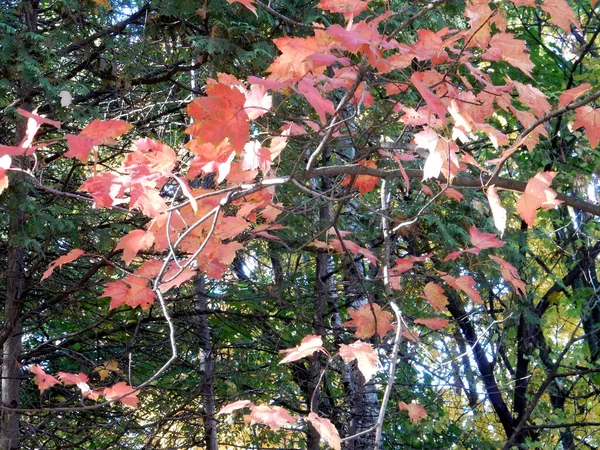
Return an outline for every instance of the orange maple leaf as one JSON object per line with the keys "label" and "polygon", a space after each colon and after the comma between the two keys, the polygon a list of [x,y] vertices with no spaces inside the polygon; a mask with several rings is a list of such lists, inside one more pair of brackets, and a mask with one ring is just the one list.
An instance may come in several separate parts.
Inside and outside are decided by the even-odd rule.
{"label": "orange maple leaf", "polygon": [[317,351],[321,351],[328,354],[324,348],[322,338],[317,335],[307,335],[302,340],[300,345],[293,348],[281,350],[280,353],[288,355],[277,364],[282,364],[298,360],[311,355]]}
{"label": "orange maple leaf", "polygon": [[470,251],[473,253],[478,254],[478,250],[482,250],[492,248],[498,248],[504,246],[505,242],[501,241],[497,238],[495,234],[490,233],[486,233],[480,232],[474,225],[469,229],[470,239],[472,244],[476,247],[477,251]]}
{"label": "orange maple leaf", "polygon": [[[362,195],[374,189],[378,182],[380,178],[369,175],[359,175],[355,177],[354,186],[358,188],[361,195]],[[362,160],[358,164],[369,168],[376,169],[377,167],[375,161],[370,160],[366,161]],[[349,185],[351,180],[352,180],[352,176],[348,175],[342,182],[341,185],[345,186]]]}
{"label": "orange maple leaf", "polygon": [[254,0],[228,0],[226,1],[230,4],[236,3],[240,3],[243,5],[251,11],[258,17],[258,15],[256,11],[255,2]]}
{"label": "orange maple leaf", "polygon": [[430,329],[435,330],[439,330],[447,327],[450,325],[448,320],[440,318],[418,318],[414,320],[414,324],[420,324],[425,326]]}
{"label": "orange maple leaf", "polygon": [[424,288],[424,298],[427,299],[435,311],[439,311],[442,312],[448,303],[448,300],[444,293],[444,289],[440,286],[434,282],[429,282]]}
{"label": "orange maple leaf", "polygon": [[417,403],[412,402],[412,403],[407,404],[401,400],[398,405],[400,409],[408,411],[410,421],[413,423],[419,423],[423,418],[427,417],[427,413],[423,407]]}
{"label": "orange maple leaf", "polygon": [[361,341],[357,341],[348,345],[344,344],[340,344],[339,349],[339,353],[345,363],[349,363],[356,359],[358,368],[367,382],[372,379],[373,375],[377,372],[377,367],[380,363],[379,357],[375,352],[371,344]]}
{"label": "orange maple leaf", "polygon": [[46,373],[39,364],[33,366],[29,368],[29,371],[35,374],[34,380],[38,387],[40,391],[44,392],[43,391],[59,383],[59,380],[53,376]]}
{"label": "orange maple leaf", "polygon": [[348,311],[352,319],[340,325],[350,327],[356,327],[355,335],[360,338],[367,339],[378,333],[380,337],[384,337],[389,331],[395,328],[391,323],[393,316],[390,312],[385,311],[377,304],[374,303],[361,306],[357,309]]}
{"label": "orange maple leaf", "polygon": [[322,438],[335,450],[341,450],[341,439],[337,430],[333,424],[329,419],[319,417],[318,415],[311,411],[306,419],[308,420],[317,431]]}
{"label": "orange maple leaf", "polygon": [[123,260],[127,266],[130,264],[140,250],[144,250],[148,249],[152,246],[155,237],[153,232],[140,229],[130,232],[121,238],[116,248],[117,250],[122,249],[123,251]]}
{"label": "orange maple leaf", "polygon": [[89,156],[90,151],[97,145],[112,143],[115,139],[128,131],[133,126],[121,120],[107,120],[103,121],[95,119],[82,130],[79,135],[73,135],[69,134],[65,136],[69,149],[63,156],[76,158],[85,163]]}
{"label": "orange maple leaf", "polygon": [[108,400],[113,400],[122,396],[125,396],[119,399],[123,404],[129,406],[136,407],[139,401],[138,397],[139,391],[132,392],[134,388],[125,382],[119,382],[114,385],[110,387],[105,388],[102,395]]}
{"label": "orange maple leaf", "polygon": [[353,17],[355,17],[368,8],[368,1],[358,0],[321,0],[317,6],[321,9],[331,12],[336,13],[342,13],[347,21],[348,20]]}
{"label": "orange maple leaf", "polygon": [[222,407],[216,414],[216,416],[223,414],[229,414],[239,409],[242,409],[248,407],[252,407],[253,405],[252,401],[246,400],[240,400],[233,402]]}
{"label": "orange maple leaf", "polygon": [[151,288],[147,288],[148,280],[130,275],[121,280],[113,282],[108,282],[104,291],[98,298],[106,297],[111,298],[109,309],[114,309],[125,304],[133,308],[140,306],[143,309],[147,309],[154,303],[155,295]]}
{"label": "orange maple leaf", "polygon": [[212,81],[206,89],[206,97],[198,97],[187,106],[187,113],[196,120],[191,126],[187,128],[186,132],[193,135],[199,143],[211,143],[218,147],[226,138],[236,152],[241,152],[249,137],[250,125],[248,116],[244,108],[246,98],[244,94],[237,89],[223,84]]}
{"label": "orange maple leaf", "polygon": [[244,415],[244,420],[248,423],[252,424],[257,423],[262,423],[268,426],[273,430],[276,431],[283,426],[296,423],[296,420],[285,408],[277,406],[270,407],[266,405],[257,405],[252,407],[250,415]]}
{"label": "orange maple leaf", "polygon": [[564,30],[568,33],[571,33],[571,23],[577,30],[581,28],[576,18],[573,10],[566,0],[545,0],[540,6],[541,9],[549,14],[552,22]]}
{"label": "orange maple leaf", "polygon": [[62,256],[51,262],[47,270],[43,274],[41,281],[51,276],[54,270],[58,267],[71,262],[75,260],[84,254],[84,250],[78,249],[73,249],[67,254]]}
{"label": "orange maple leaf", "polygon": [[487,50],[482,56],[483,59],[490,61],[504,61],[517,68],[527,75],[532,78],[531,72],[535,66],[526,52],[526,46],[524,40],[515,39],[513,34],[509,33],[498,33],[493,37]]}
{"label": "orange maple leaf", "polygon": [[500,270],[503,278],[513,286],[515,292],[520,293],[523,295],[526,295],[526,287],[525,283],[521,280],[517,270],[514,266],[503,259],[489,254],[489,258],[500,265]]}
{"label": "orange maple leaf", "polygon": [[596,148],[600,142],[600,108],[595,108],[586,105],[577,109],[574,119],[573,129],[584,127],[589,142],[592,149]]}
{"label": "orange maple leaf", "polygon": [[517,204],[517,210],[521,217],[529,226],[533,226],[537,215],[537,209],[541,207],[543,209],[551,209],[563,202],[556,199],[557,193],[549,187],[557,172],[543,172],[537,174],[529,180],[524,192],[519,198]]}
{"label": "orange maple leaf", "polygon": [[562,107],[572,102],[582,95],[587,92],[594,88],[588,83],[584,83],[579,86],[567,90],[563,92],[560,96],[559,100],[558,107]]}
{"label": "orange maple leaf", "polygon": [[479,292],[475,287],[476,283],[472,276],[468,275],[464,275],[457,278],[455,278],[449,275],[445,275],[441,278],[449,285],[456,290],[460,290],[464,292],[474,302],[479,304],[483,303],[481,296]]}

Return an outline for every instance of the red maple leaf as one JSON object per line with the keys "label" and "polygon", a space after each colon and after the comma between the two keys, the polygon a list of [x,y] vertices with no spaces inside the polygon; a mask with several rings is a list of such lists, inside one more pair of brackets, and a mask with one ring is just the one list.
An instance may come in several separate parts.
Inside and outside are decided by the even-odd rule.
{"label": "red maple leaf", "polygon": [[358,0],[321,0],[317,6],[322,9],[328,11],[335,13],[343,13],[345,19],[348,20],[353,17],[355,17],[368,8],[368,1]]}
{"label": "red maple leaf", "polygon": [[560,96],[558,106],[559,107],[565,106],[575,100],[579,97],[593,88],[589,83],[584,83],[579,86],[567,90],[563,92]]}
{"label": "red maple leaf", "polygon": [[541,9],[549,14],[552,22],[564,30],[568,33],[571,33],[571,25],[574,25],[575,28],[580,29],[580,26],[576,18],[573,10],[566,0],[545,0],[540,6]]}
{"label": "red maple leaf", "polygon": [[119,382],[114,385],[110,387],[105,388],[102,395],[108,400],[113,400],[123,396],[120,400],[123,404],[129,406],[136,407],[139,401],[138,397],[139,391],[132,392],[134,388],[125,382]]}
{"label": "red maple leaf", "polygon": [[385,311],[377,304],[373,303],[364,305],[354,310],[347,311],[353,320],[340,324],[343,326],[356,328],[355,334],[357,337],[367,339],[378,333],[380,337],[384,337],[394,327],[391,323],[394,317],[390,312]]}
{"label": "red maple leaf", "polygon": [[514,266],[503,259],[489,254],[489,258],[500,265],[501,274],[505,281],[509,282],[517,293],[521,293],[522,295],[526,295],[526,285],[520,278],[517,270]]}
{"label": "red maple leaf", "polygon": [[151,288],[147,287],[148,281],[147,279],[129,275],[122,280],[113,282],[106,283],[106,287],[103,293],[99,298],[106,297],[111,298],[109,309],[114,309],[126,304],[133,308],[140,306],[143,309],[147,309],[154,303],[155,295]]}
{"label": "red maple leaf", "polygon": [[216,414],[216,416],[223,414],[229,414],[239,409],[242,409],[248,407],[253,407],[253,403],[251,401],[247,400],[240,400],[233,402],[222,407]]}
{"label": "red maple leaf", "polygon": [[445,296],[443,288],[439,285],[434,282],[429,282],[424,288],[424,298],[427,299],[435,311],[439,311],[442,312],[448,303],[447,295]]}
{"label": "red maple leaf", "polygon": [[430,329],[435,330],[439,330],[447,327],[450,325],[448,320],[440,318],[418,318],[414,320],[414,324],[420,324],[425,326]]}
{"label": "red maple leaf", "polygon": [[346,363],[349,363],[356,359],[357,363],[357,367],[367,382],[372,379],[373,375],[377,372],[377,367],[380,363],[379,357],[375,352],[371,344],[361,341],[357,341],[348,345],[344,344],[340,344],[339,349],[339,354]]}
{"label": "red maple leaf", "polygon": [[[471,243],[475,246],[477,250],[482,250],[492,248],[498,248],[504,246],[505,242],[501,241],[497,238],[495,234],[489,233],[485,233],[481,232],[473,225],[469,230]],[[479,252],[471,251],[471,252],[476,254]]]}
{"label": "red maple leaf", "polygon": [[455,278],[449,275],[445,275],[441,278],[449,285],[456,290],[460,290],[464,292],[474,303],[482,304],[483,302],[479,292],[475,287],[476,283],[472,276],[468,275],[464,275],[457,278]]}
{"label": "red maple leaf", "polygon": [[79,135],[73,135],[69,134],[65,137],[69,146],[69,150],[63,156],[76,158],[83,162],[87,162],[90,152],[95,146],[103,144],[110,144],[118,137],[127,132],[133,126],[121,120],[107,120],[103,121],[95,119],[82,130]]}
{"label": "red maple leaf", "polygon": [[249,137],[250,125],[248,116],[244,108],[246,98],[244,94],[237,89],[223,84],[212,81],[206,89],[206,97],[198,97],[187,106],[187,113],[194,118],[195,122],[185,131],[193,135],[199,143],[211,143],[216,146],[220,145],[226,138],[236,152],[241,152]]}
{"label": "red maple leaf", "polygon": [[410,421],[413,423],[417,423],[427,416],[425,409],[419,404],[414,402],[407,404],[401,400],[398,404],[400,410],[404,410],[408,411]]}
{"label": "red maple leaf", "polygon": [[579,108],[577,110],[574,118],[573,129],[584,127],[589,142],[592,149],[596,148],[600,142],[600,108],[595,108],[586,105]]}
{"label": "red maple leaf", "polygon": [[116,248],[117,250],[122,249],[123,251],[123,260],[127,266],[130,264],[140,250],[146,250],[152,247],[155,237],[153,232],[139,229],[130,232],[121,238]]}
{"label": "red maple leaf", "polygon": [[498,61],[502,60],[519,69],[530,77],[533,69],[534,65],[526,51],[526,46],[524,40],[515,39],[513,34],[509,33],[498,33],[493,37],[487,50],[482,56],[483,59],[490,61]]}
{"label": "red maple leaf", "polygon": [[97,207],[112,207],[116,199],[122,195],[123,187],[116,182],[119,177],[115,174],[107,172],[102,172],[95,176],[90,177],[82,184],[78,190],[87,192],[91,194]]}
{"label": "red maple leaf", "polygon": [[43,274],[41,281],[51,276],[53,272],[57,267],[61,267],[63,265],[71,262],[75,260],[81,256],[86,252],[80,249],[73,249],[67,254],[62,256],[51,262],[47,270]]}
{"label": "red maple leaf", "polygon": [[266,405],[257,405],[252,407],[250,414],[244,416],[244,421],[251,424],[258,423],[262,423],[270,427],[272,430],[277,431],[283,426],[296,423],[296,420],[285,408],[277,406],[270,407]]}
{"label": "red maple leaf", "polygon": [[[354,186],[358,188],[361,195],[362,195],[374,189],[378,182],[380,178],[369,175],[359,175],[355,177]],[[362,160],[358,163],[365,167],[376,169],[377,167],[375,161],[370,160],[366,161]],[[353,177],[349,175],[342,181],[341,185],[345,186],[349,185]]]}
{"label": "red maple leaf", "polygon": [[306,419],[308,420],[317,431],[322,438],[329,444],[332,449],[337,450],[341,450],[341,439],[337,430],[332,422],[328,419],[319,417],[318,415],[311,411]]}
{"label": "red maple leaf", "polygon": [[543,209],[551,209],[563,202],[556,199],[557,193],[549,187],[557,172],[543,172],[537,174],[529,180],[524,192],[519,198],[517,204],[517,210],[521,217],[529,226],[533,226],[537,215],[537,209],[541,207]]}
{"label": "red maple leaf", "polygon": [[309,103],[316,111],[322,124],[326,124],[326,114],[335,115],[335,108],[332,101],[324,98],[315,86],[315,80],[305,76],[298,84],[298,92],[303,95]]}
{"label": "red maple leaf", "polygon": [[552,108],[545,95],[537,88],[529,84],[525,84],[515,81],[508,79],[516,88],[518,93],[519,101],[530,108],[538,119],[548,113]]}
{"label": "red maple leaf", "polygon": [[441,121],[445,124],[446,122],[446,115],[448,108],[444,102],[425,85],[424,80],[424,74],[419,72],[414,72],[411,76],[411,81],[413,85],[426,102],[428,107],[431,112],[436,114]]}
{"label": "red maple leaf", "polygon": [[39,364],[33,366],[29,368],[29,371],[35,374],[34,381],[37,385],[40,391],[44,392],[43,391],[59,383],[59,380],[53,376],[46,373]]}
{"label": "red maple leaf", "polygon": [[302,340],[300,345],[290,349],[281,350],[280,353],[288,355],[277,364],[282,364],[298,360],[311,355],[317,351],[321,351],[327,353],[323,346],[323,342],[321,337],[317,335],[307,335]]}
{"label": "red maple leaf", "polygon": [[70,385],[77,385],[80,383],[89,383],[89,376],[84,373],[74,374],[60,371],[57,375],[60,380],[63,384]]}

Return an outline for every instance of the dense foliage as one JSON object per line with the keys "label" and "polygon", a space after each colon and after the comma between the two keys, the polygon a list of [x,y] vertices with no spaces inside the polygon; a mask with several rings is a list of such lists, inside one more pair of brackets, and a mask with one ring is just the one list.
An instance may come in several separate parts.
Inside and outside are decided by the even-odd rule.
{"label": "dense foliage", "polygon": [[240,1],[3,0],[0,17],[0,191],[3,309],[2,407],[0,449],[172,449],[261,448],[554,449],[597,448],[600,444],[600,304],[595,260],[600,252],[597,205],[600,128],[599,7],[594,0],[432,1]]}

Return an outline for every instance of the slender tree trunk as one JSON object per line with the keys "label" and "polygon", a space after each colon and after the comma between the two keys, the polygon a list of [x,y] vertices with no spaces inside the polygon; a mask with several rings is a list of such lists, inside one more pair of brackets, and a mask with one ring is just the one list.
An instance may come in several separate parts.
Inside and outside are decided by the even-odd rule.
{"label": "slender tree trunk", "polygon": [[205,450],[218,450],[217,423],[214,416],[215,412],[214,371],[214,362],[207,314],[206,313],[208,305],[207,298],[205,294],[205,282],[203,274],[198,274],[194,281],[194,303],[197,332],[199,337],[200,371],[202,377],[201,382],[201,393],[205,416],[204,417],[204,424]]}
{"label": "slender tree trunk", "polygon": [[[9,239],[7,256],[8,260],[8,267],[6,276],[7,284],[4,314],[5,318],[5,325],[12,328],[12,335],[8,337],[3,346],[2,375],[2,402],[4,406],[16,409],[19,405],[20,379],[19,358],[21,351],[21,343],[22,323],[20,319],[22,307],[21,300],[24,278],[24,249],[19,245],[19,240],[16,236],[22,229],[24,222],[24,212],[21,204],[15,202],[16,210],[12,211],[9,229]],[[18,449],[20,437],[19,432],[19,417],[18,413],[5,410],[2,414],[0,432],[0,450],[7,450]]]}

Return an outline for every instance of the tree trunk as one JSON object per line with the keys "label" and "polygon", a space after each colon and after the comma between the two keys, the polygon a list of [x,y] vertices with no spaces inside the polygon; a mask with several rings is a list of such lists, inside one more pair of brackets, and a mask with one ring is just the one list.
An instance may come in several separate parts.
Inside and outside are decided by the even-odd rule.
{"label": "tree trunk", "polygon": [[203,274],[198,274],[194,281],[194,305],[197,331],[199,338],[199,344],[201,383],[201,393],[204,410],[204,426],[205,450],[218,450],[217,423],[214,416],[215,412],[214,373],[214,365],[208,318],[206,313],[208,305],[207,298],[205,294],[205,282]]}

